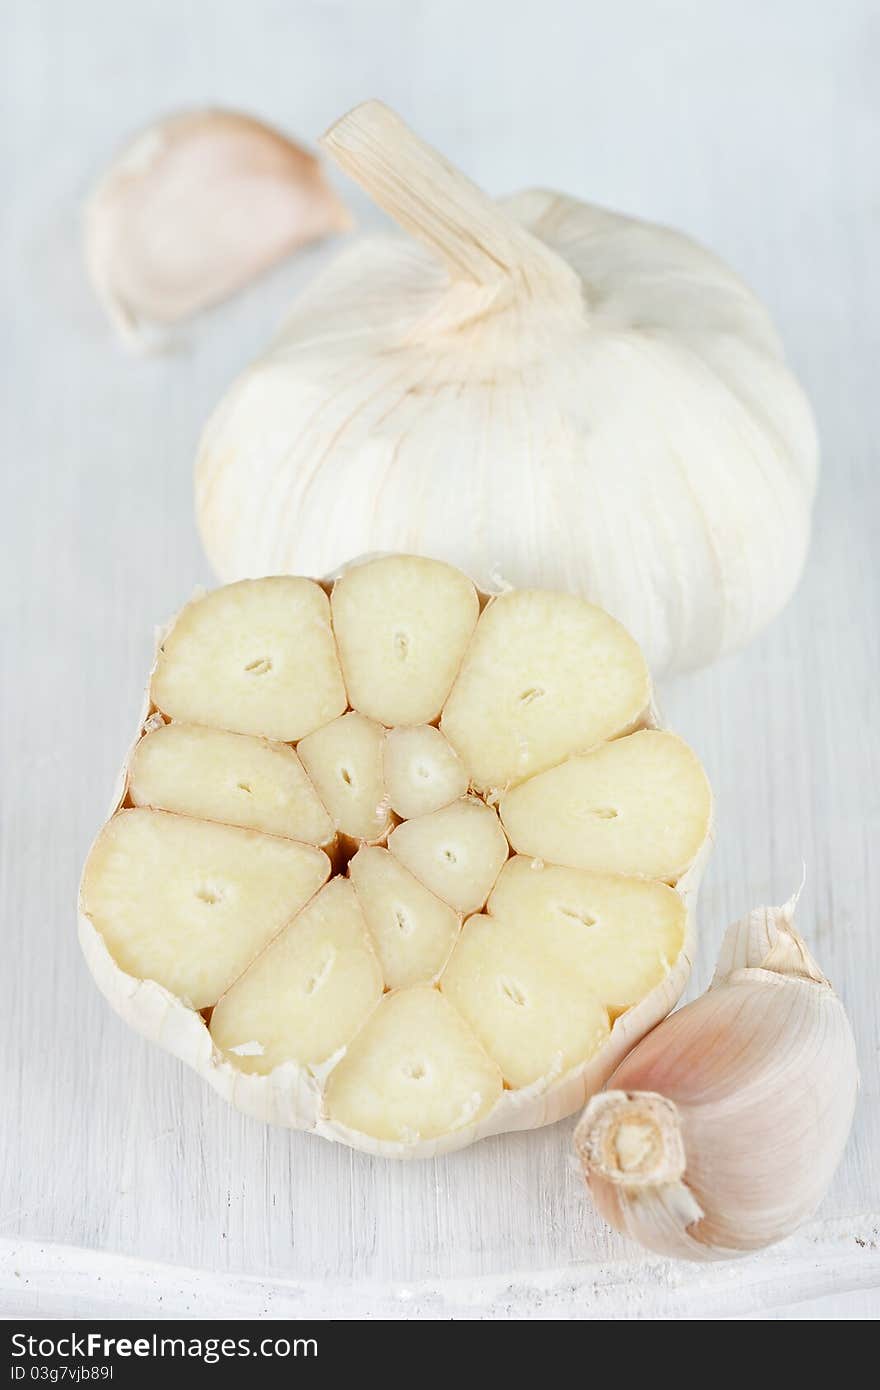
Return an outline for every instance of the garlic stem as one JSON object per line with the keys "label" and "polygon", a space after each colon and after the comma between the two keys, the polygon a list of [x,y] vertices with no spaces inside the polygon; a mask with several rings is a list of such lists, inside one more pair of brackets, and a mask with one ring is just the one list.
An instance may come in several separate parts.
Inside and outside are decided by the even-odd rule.
{"label": "garlic stem", "polygon": [[515,289],[551,302],[555,298],[566,304],[580,306],[583,298],[580,277],[563,259],[527,231],[482,190],[409,129],[402,119],[381,102],[373,100],[359,105],[331,126],[320,142],[330,155],[399,225],[422,241],[443,261],[453,282],[463,282],[501,292]]}

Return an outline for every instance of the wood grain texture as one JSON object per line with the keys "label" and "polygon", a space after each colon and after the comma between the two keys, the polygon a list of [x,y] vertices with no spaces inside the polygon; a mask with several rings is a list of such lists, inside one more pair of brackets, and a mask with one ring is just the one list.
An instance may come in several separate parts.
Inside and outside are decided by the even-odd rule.
{"label": "wood grain texture", "polygon": [[[799,925],[853,1014],[864,1084],[853,1139],[816,1227],[776,1253],[709,1274],[667,1265],[657,1316],[866,1316],[876,1312],[880,1122],[877,1009],[880,796],[878,514],[880,267],[876,253],[879,21],[871,0],[822,5],[628,1],[602,9],[552,0],[512,7],[497,0],[381,0],[374,4],[215,0],[208,25],[169,0],[156,0],[138,18],[107,0],[10,0],[4,78],[11,111],[0,136],[7,203],[2,232],[2,565],[0,905],[4,945],[0,979],[0,1311],[104,1312],[97,1272],[107,1269],[126,1315],[154,1307],[155,1280],[202,1288],[200,1315],[231,1308],[230,1289],[281,1289],[288,1312],[293,1284],[341,1315],[364,1316],[409,1283],[452,1309],[479,1286],[487,1316],[638,1316],[640,1292],[658,1287],[658,1272],[592,1217],[570,1155],[571,1124],[495,1139],[438,1162],[399,1166],[256,1123],[228,1109],[178,1064],[125,1031],[90,984],[77,952],[73,911],[81,861],[105,811],[149,663],[153,627],[209,576],[193,525],[191,466],[200,425],[232,376],[265,343],[293,297],[333,249],[312,250],[178,335],[171,353],[133,360],[117,349],[82,277],[78,239],[79,206],[90,179],[127,133],[164,109],[210,101],[246,107],[311,140],[343,109],[378,94],[494,193],[538,182],[682,227],[724,254],[768,302],[819,416],[824,462],[811,561],[795,602],[747,652],[660,691],[666,717],[701,753],[718,794],[718,841],[700,903],[702,945],[694,988],[705,985],[724,925],[756,903],[785,899],[808,867]],[[338,181],[368,226],[379,220]]]}

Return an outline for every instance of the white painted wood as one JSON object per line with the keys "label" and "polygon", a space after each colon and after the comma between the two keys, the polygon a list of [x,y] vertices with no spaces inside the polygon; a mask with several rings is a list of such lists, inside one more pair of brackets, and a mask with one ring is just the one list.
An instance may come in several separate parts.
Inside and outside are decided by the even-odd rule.
{"label": "white painted wood", "polygon": [[[161,1289],[173,1309],[201,1314],[275,1306],[356,1316],[413,1309],[476,1307],[483,1316],[669,1317],[865,1317],[877,1312],[878,1074],[878,606],[877,552],[880,278],[876,244],[879,27],[871,0],[822,5],[632,0],[601,7],[551,0],[512,6],[500,0],[217,1],[203,12],[159,0],[137,13],[106,0],[9,0],[5,29],[9,115],[2,125],[2,481],[0,745],[2,965],[0,969],[0,1254],[0,1312],[153,1313]],[[753,1261],[703,1270],[674,1266],[644,1265],[592,1216],[569,1157],[571,1121],[535,1134],[496,1138],[448,1159],[402,1167],[257,1124],[229,1110],[178,1064],[126,1032],[93,989],[77,954],[73,906],[81,861],[104,812],[150,660],[151,628],[209,576],[193,529],[190,468],[200,424],[234,372],[256,352],[327,252],[311,252],[181,334],[174,354],[135,360],[117,350],[81,276],[77,236],[78,205],[90,178],[124,135],[160,110],[203,100],[242,105],[312,139],[339,112],[366,95],[381,95],[493,192],[540,182],[684,227],[728,257],[769,303],[819,415],[825,466],[807,578],[790,610],[747,653],[661,691],[665,713],[703,755],[718,794],[719,836],[699,910],[703,941],[696,985],[705,984],[724,925],[756,902],[785,898],[808,866],[800,926],[853,1013],[864,1077],[854,1137],[815,1231]]]}
{"label": "white painted wood", "polygon": [[747,1261],[693,1267],[659,1259],[590,1261],[543,1270],[520,1270],[452,1280],[376,1281],[320,1281],[197,1270],[65,1246],[0,1240],[0,1297],[9,1316],[65,1317],[271,1319],[298,1318],[424,1320],[608,1319],[647,1320],[687,1317],[692,1319],[817,1317],[827,1321],[880,1314],[880,1252],[866,1242],[854,1255],[849,1223],[838,1223],[839,1228],[808,1226],[782,1248],[766,1251]]}

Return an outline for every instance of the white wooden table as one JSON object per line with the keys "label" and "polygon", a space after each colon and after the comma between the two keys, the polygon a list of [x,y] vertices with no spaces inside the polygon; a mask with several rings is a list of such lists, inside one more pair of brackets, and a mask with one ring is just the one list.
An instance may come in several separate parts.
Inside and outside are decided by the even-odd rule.
{"label": "white wooden table", "polygon": [[[878,579],[880,264],[877,254],[880,21],[870,0],[804,5],[801,0],[595,4],[446,1],[216,0],[208,7],[161,0],[137,8],[104,0],[10,0],[5,27],[10,113],[2,126],[3,189],[2,546],[0,1090],[0,1313],[447,1316],[856,1318],[880,1313],[878,1034]],[[748,1262],[702,1268],[641,1259],[593,1218],[569,1157],[571,1124],[486,1142],[450,1159],[408,1166],[388,1164],[299,1134],[268,1130],[228,1109],[178,1064],[125,1031],[88,981],[74,938],[74,901],[81,860],[102,817],[147,671],[152,629],[198,582],[210,582],[192,521],[191,462],[200,425],[227,382],[265,341],[296,291],[330,252],[309,253],[184,333],[174,354],[134,361],[117,350],[81,276],[78,206],[90,178],[125,134],[166,108],[209,101],[245,106],[309,138],[366,95],[381,95],[493,192],[539,182],[683,227],[724,254],[768,300],[819,415],[825,464],[808,575],[788,612],[743,655],[661,691],[668,717],[700,751],[718,792],[720,834],[699,910],[703,943],[695,987],[705,984],[724,924],[756,902],[785,898],[808,866],[800,925],[853,1013],[864,1076],[861,1105],[849,1151],[817,1221],[790,1242]]]}

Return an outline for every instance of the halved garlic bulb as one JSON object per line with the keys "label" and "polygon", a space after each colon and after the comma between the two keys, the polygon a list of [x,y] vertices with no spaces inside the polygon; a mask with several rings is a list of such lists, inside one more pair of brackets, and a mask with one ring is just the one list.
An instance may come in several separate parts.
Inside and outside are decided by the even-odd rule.
{"label": "halved garlic bulb", "polygon": [[178,113],[159,120],[136,137],[111,164],[92,193],[85,211],[85,256],[93,285],[113,322],[127,339],[135,339],[142,322],[168,324],[189,316],[231,294],[298,247],[351,225],[347,212],[326,181],[316,157],[260,121],[237,111],[211,109]]}
{"label": "halved garlic bulb", "polygon": [[831,1180],[849,1135],[858,1085],[855,1043],[844,1008],[793,928],[794,899],[781,908],[761,908],[729,929],[711,990],[661,1023],[627,1056],[608,1081],[608,1089],[592,1097],[575,1131],[575,1143],[594,1202],[609,1224],[660,1254],[696,1260],[722,1258],[764,1247],[787,1236],[815,1210]]}
{"label": "halved garlic bulb", "polygon": [[466,576],[438,561],[391,555],[352,566],[329,586],[286,576],[244,581],[197,598],[182,611],[163,638],[150,684],[148,715],[127,766],[123,794],[88,857],[81,889],[80,940],[98,983],[125,1019],[188,1061],[233,1103],[261,1117],[385,1154],[408,1157],[456,1148],[491,1133],[548,1123],[581,1106],[635,1041],[670,1009],[685,985],[692,951],[692,906],[709,832],[712,800],[704,772],[682,740],[653,726],[648,672],[636,644],[616,622],[581,599],[534,590],[482,599]]}

